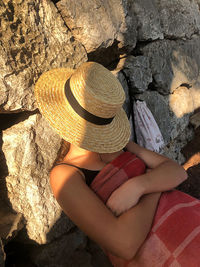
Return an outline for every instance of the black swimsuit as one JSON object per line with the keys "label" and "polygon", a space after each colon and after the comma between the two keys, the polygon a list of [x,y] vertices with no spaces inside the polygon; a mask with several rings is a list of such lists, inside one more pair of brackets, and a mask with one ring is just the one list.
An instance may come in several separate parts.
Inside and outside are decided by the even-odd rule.
{"label": "black swimsuit", "polygon": [[65,165],[72,166],[79,169],[82,173],[83,171],[84,177],[85,175],[86,184],[89,186],[92,182],[96,176],[100,171],[101,170],[91,170],[83,168],[77,166],[62,162],[63,163],[57,163],[54,167],[58,165]]}

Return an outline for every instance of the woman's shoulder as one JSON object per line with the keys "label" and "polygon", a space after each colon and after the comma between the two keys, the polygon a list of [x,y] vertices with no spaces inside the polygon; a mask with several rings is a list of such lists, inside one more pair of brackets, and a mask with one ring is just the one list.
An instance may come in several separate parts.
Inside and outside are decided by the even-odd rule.
{"label": "woman's shoulder", "polygon": [[55,179],[68,179],[73,178],[73,177],[78,175],[79,176],[85,180],[84,174],[75,166],[72,165],[64,162],[60,162],[60,163],[54,165],[51,169],[49,174],[50,178],[50,182],[51,181]]}

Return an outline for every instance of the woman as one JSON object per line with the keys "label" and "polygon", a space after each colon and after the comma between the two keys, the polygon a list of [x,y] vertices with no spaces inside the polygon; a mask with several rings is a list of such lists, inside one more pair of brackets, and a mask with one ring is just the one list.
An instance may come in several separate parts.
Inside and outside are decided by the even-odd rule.
{"label": "woman", "polygon": [[[52,169],[50,175],[50,183],[55,197],[65,213],[83,231],[103,248],[115,255],[127,260],[132,259],[145,239],[150,230],[161,192],[174,188],[186,179],[187,175],[183,168],[173,161],[163,156],[143,148],[133,142],[129,142],[130,134],[130,126],[125,113],[122,108],[125,96],[122,86],[112,73],[98,63],[88,62],[82,64],[77,70],[73,70],[64,68],[51,70],[43,74],[36,83],[35,94],[40,111],[62,138],[70,143],[69,151],[64,157],[62,162]],[[108,163],[123,153],[123,148],[128,150],[144,161],[148,169],[146,173],[126,182],[113,192],[105,205],[90,188],[90,184],[97,174]]]}

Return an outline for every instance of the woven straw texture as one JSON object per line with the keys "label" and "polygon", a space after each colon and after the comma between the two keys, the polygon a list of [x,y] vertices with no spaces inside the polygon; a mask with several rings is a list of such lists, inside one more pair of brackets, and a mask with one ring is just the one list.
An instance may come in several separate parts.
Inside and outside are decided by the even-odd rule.
{"label": "woven straw texture", "polygon": [[[65,68],[53,69],[42,74],[37,82],[35,86],[35,95],[38,106],[41,113],[62,138],[71,143],[85,149],[96,152],[103,153],[109,153],[121,150],[127,143],[130,137],[130,128],[128,119],[122,107],[122,105],[125,99],[125,95],[122,86],[112,73],[99,64],[92,62],[88,62],[82,64],[76,71],[74,70]],[[79,116],[73,109],[66,98],[64,89],[66,81],[70,78],[70,87],[73,94],[80,105],[89,112],[97,116],[104,118],[109,118],[114,116],[112,122],[106,125],[97,125],[87,121]]]}

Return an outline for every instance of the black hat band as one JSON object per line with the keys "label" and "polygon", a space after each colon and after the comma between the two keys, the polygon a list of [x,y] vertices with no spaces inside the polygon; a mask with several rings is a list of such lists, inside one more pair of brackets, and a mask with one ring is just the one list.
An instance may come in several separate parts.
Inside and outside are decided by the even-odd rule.
{"label": "black hat band", "polygon": [[76,113],[81,117],[87,121],[97,125],[106,125],[112,122],[112,121],[114,117],[110,118],[105,118],[99,117],[93,114],[92,114],[83,108],[78,102],[74,96],[71,90],[70,85],[70,78],[66,81],[65,86],[65,94],[68,101],[71,106]]}

